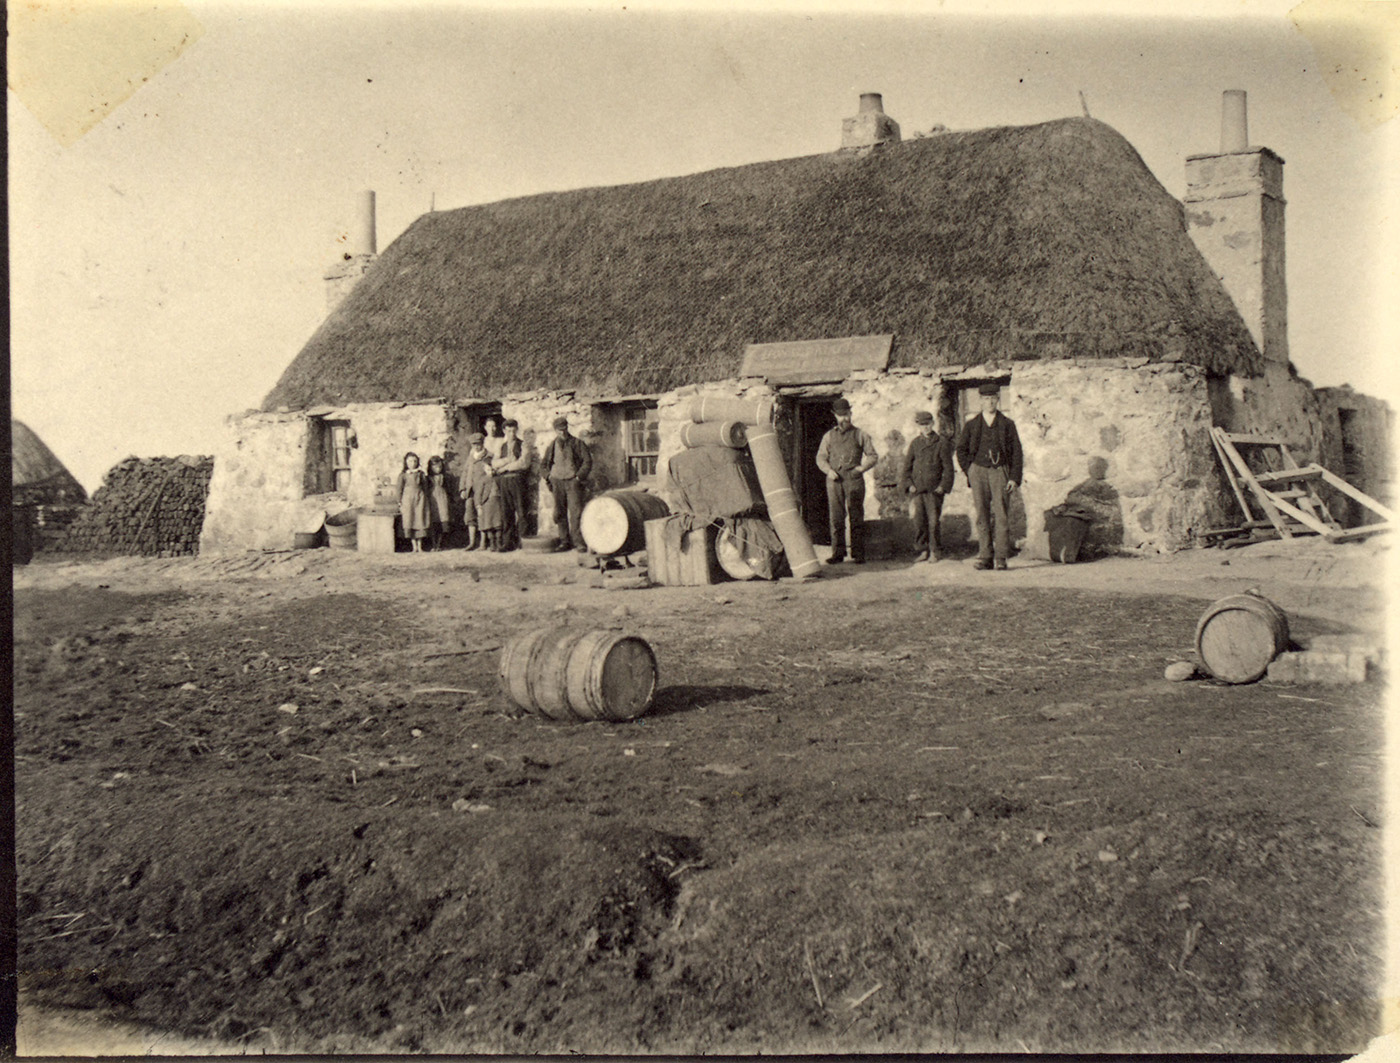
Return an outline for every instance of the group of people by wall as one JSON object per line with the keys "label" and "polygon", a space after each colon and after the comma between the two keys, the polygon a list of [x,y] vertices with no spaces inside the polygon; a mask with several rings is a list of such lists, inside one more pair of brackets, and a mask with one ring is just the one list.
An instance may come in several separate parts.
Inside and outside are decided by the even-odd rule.
{"label": "group of people by wall", "polygon": [[[981,412],[964,423],[956,439],[938,434],[932,413],[919,410],[914,417],[918,433],[908,446],[899,470],[898,492],[909,500],[915,532],[915,561],[937,562],[945,555],[939,528],[944,498],[953,488],[957,469],[961,469],[973,494],[978,551],[973,566],[979,569],[1006,569],[1011,540],[1008,501],[1022,483],[1023,453],[1015,422],[999,411],[999,386],[988,383],[979,387]],[[849,524],[849,559],[854,564],[864,563],[866,539],[864,523],[865,474],[877,464],[878,455],[870,435],[852,424],[850,402],[840,397],[831,408],[838,423],[822,437],[815,461],[826,477],[831,554],[826,564],[839,564],[847,558]]]}
{"label": "group of people by wall", "polygon": [[443,457],[432,455],[424,468],[417,453],[407,452],[397,479],[398,533],[413,552],[422,552],[425,540],[432,551],[442,550],[452,538],[460,520],[463,549],[507,552],[520,548],[530,518],[529,493],[541,479],[548,485],[554,504],[554,520],[557,530],[556,550],[586,550],[579,527],[593,463],[588,444],[570,433],[567,418],[557,417],[553,423],[554,435],[540,456],[520,436],[516,420],[504,419],[498,436],[496,419],[486,419],[482,431],[472,433],[461,473],[450,478]]}

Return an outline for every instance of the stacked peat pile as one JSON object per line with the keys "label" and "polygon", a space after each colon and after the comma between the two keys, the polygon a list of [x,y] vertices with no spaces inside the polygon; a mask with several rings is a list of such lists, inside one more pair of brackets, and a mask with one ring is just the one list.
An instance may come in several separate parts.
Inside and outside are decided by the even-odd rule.
{"label": "stacked peat pile", "polygon": [[126,458],[108,471],[85,511],[72,524],[54,549],[65,552],[170,557],[197,553],[213,464],[213,457],[183,455],[173,458]]}

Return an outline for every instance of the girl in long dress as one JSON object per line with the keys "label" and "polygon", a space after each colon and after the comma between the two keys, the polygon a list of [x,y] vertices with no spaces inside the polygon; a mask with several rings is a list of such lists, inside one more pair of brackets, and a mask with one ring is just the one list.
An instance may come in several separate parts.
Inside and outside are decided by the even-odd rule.
{"label": "girl in long dress", "polygon": [[449,497],[444,459],[439,456],[431,456],[428,462],[427,470],[429,530],[431,549],[435,552],[441,549],[444,536],[451,530],[451,516],[449,506]]}
{"label": "girl in long dress", "polygon": [[403,469],[398,478],[399,508],[403,534],[410,542],[412,552],[422,552],[422,540],[427,535],[429,524],[427,475],[419,466],[419,458],[415,453],[409,452],[405,455]]}

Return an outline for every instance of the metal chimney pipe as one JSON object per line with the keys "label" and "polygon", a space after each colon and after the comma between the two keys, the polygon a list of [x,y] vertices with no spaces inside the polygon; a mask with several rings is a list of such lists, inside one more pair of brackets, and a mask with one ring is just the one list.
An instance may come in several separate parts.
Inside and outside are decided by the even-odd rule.
{"label": "metal chimney pipe", "polygon": [[354,222],[350,232],[347,251],[353,255],[373,255],[377,253],[375,191],[364,191],[358,197]]}
{"label": "metal chimney pipe", "polygon": [[1223,94],[1223,103],[1221,133],[1221,154],[1248,151],[1247,108],[1247,93],[1243,90],[1225,90]]}
{"label": "metal chimney pipe", "polygon": [[883,113],[882,102],[882,93],[868,92],[860,95],[859,113]]}

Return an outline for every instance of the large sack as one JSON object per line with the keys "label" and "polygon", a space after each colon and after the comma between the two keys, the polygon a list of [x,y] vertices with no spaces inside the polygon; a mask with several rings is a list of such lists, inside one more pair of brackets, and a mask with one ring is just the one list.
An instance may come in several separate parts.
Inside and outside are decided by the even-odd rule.
{"label": "large sack", "polygon": [[747,451],[720,445],[687,448],[673,456],[668,463],[668,490],[678,512],[691,514],[705,521],[766,513],[763,496],[752,460]]}

